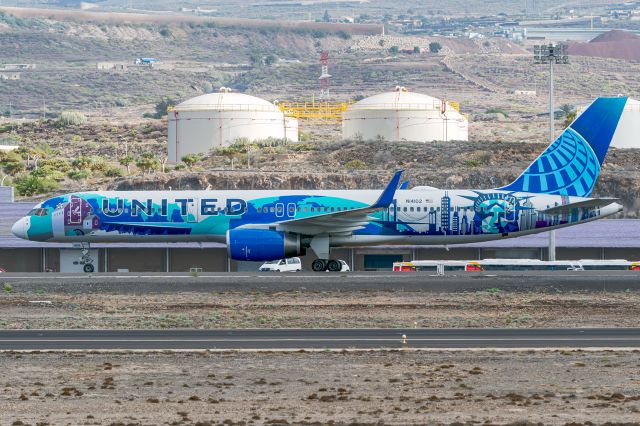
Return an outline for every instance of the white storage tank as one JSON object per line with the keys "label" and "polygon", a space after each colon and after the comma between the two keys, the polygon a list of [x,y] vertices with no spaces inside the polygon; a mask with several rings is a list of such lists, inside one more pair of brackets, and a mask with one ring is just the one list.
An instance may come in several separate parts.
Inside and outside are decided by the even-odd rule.
{"label": "white storage tank", "polygon": [[397,87],[395,91],[378,94],[364,99],[348,107],[347,111],[343,114],[342,129],[344,139],[361,138],[365,140],[373,140],[381,138],[390,141],[417,141],[424,142],[437,141],[468,140],[468,120],[447,102],[427,95],[407,91],[404,87]]}
{"label": "white storage tank", "polygon": [[624,109],[611,142],[611,146],[617,148],[629,148],[636,149],[640,148],[640,125],[640,101],[631,98],[628,98]]}
{"label": "white storage tank", "polygon": [[298,142],[298,125],[297,120],[285,116],[277,106],[263,99],[240,93],[234,93],[225,88],[221,88],[219,93],[206,94],[188,100],[177,105],[168,115],[168,156],[170,162],[178,162],[186,154],[207,152],[211,149],[228,146],[241,137],[252,141],[266,139],[270,137]]}

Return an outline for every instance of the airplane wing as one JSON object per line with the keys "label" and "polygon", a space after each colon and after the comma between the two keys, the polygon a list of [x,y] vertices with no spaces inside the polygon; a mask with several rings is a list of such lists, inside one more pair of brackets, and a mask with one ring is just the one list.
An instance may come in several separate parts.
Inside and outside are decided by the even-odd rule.
{"label": "airplane wing", "polygon": [[389,207],[393,200],[403,171],[396,171],[393,177],[376,202],[366,207],[343,211],[336,212],[298,219],[294,219],[276,223],[276,229],[278,230],[309,235],[350,233],[367,225],[369,221],[376,220],[368,215]]}
{"label": "airplane wing", "polygon": [[620,199],[616,198],[594,198],[581,201],[552,207],[541,211],[541,213],[548,214],[555,214],[568,211],[575,208],[602,207],[620,201]]}

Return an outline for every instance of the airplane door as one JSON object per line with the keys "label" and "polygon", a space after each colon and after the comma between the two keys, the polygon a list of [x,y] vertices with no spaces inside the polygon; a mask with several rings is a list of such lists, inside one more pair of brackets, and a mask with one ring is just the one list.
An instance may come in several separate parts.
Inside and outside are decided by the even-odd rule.
{"label": "airplane door", "polygon": [[187,214],[186,221],[189,223],[197,223],[199,218],[198,199],[194,198],[195,199],[190,199],[187,204]]}
{"label": "airplane door", "polygon": [[80,225],[84,216],[84,212],[82,210],[83,203],[81,198],[73,196],[70,197],[69,214],[68,223],[72,225]]}

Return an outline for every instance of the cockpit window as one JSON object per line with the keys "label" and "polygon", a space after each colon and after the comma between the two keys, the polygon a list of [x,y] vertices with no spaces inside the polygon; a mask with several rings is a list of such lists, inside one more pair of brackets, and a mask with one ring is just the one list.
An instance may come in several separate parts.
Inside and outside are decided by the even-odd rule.
{"label": "cockpit window", "polygon": [[49,214],[49,210],[45,208],[34,208],[36,209],[32,209],[29,213],[28,216],[46,216]]}

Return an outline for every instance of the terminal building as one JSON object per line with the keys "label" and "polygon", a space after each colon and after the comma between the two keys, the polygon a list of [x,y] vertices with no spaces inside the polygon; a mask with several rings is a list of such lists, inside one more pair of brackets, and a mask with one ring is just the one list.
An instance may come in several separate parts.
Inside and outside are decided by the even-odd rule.
{"label": "terminal building", "polygon": [[[217,243],[107,243],[91,245],[92,255],[96,260],[96,272],[187,272],[194,268],[201,268],[204,272],[257,271],[261,263],[251,262],[237,262],[229,259],[225,245]],[[502,258],[548,260],[548,233],[542,233],[529,236],[479,243],[449,246],[391,246],[332,249],[332,257],[345,260],[354,271],[392,270],[392,262],[418,260],[472,260]],[[564,260],[594,259],[598,260],[619,259],[634,261],[640,260],[640,220],[622,219],[606,219],[556,230],[556,259]],[[33,208],[33,203],[2,202],[0,206],[0,268],[10,272],[82,272],[82,265],[78,263],[81,248],[68,243],[44,243],[21,240],[11,234],[11,225]],[[307,256],[302,257],[303,270],[311,270],[311,263],[316,257],[309,249]]]}

